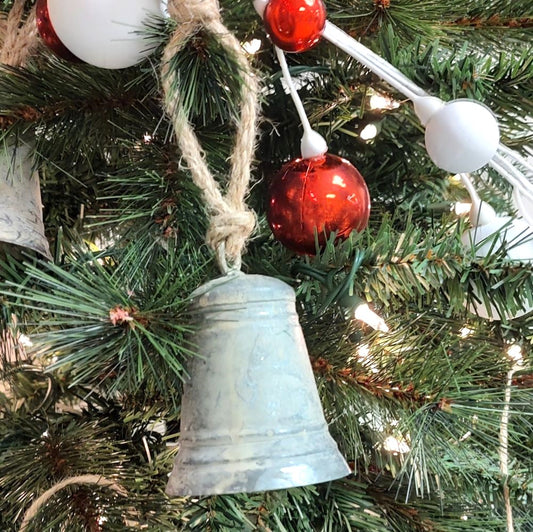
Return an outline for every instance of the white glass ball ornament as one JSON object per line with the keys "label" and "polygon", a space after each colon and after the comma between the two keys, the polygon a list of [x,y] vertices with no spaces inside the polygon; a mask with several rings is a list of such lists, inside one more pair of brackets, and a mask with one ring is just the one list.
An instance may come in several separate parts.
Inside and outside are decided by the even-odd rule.
{"label": "white glass ball ornament", "polygon": [[[516,219],[509,217],[497,217],[488,223],[471,228],[462,235],[462,242],[466,250],[474,251],[476,257],[481,258],[499,250],[503,247],[509,260],[518,263],[533,263],[533,231],[527,222],[521,219]],[[512,314],[504,311],[500,312],[500,310],[486,298],[482,297],[474,287],[475,299],[469,303],[468,309],[471,313],[489,320],[514,319],[533,311],[533,305],[525,304],[523,309]]]}
{"label": "white glass ball ornament", "polygon": [[48,0],[48,10],[51,23],[58,37],[70,52],[87,63],[101,68],[114,69],[126,68],[134,65],[153,52],[155,45],[144,35],[146,23],[163,15],[161,0]]}
{"label": "white glass ball ornament", "polygon": [[449,172],[456,173],[465,173],[474,171],[486,165],[494,156],[498,148],[500,139],[498,122],[492,112],[485,106],[477,102],[464,99],[452,101],[440,106],[435,106],[435,111],[427,119],[425,135],[425,143],[427,152],[436,166]]}

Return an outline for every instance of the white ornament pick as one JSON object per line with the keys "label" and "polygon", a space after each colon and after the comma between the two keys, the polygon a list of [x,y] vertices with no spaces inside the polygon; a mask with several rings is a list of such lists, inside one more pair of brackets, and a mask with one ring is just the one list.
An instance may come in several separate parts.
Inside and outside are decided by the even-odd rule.
{"label": "white ornament pick", "polygon": [[163,5],[161,0],[48,0],[48,8],[50,20],[57,35],[63,44],[76,56],[87,63],[101,68],[114,69],[126,68],[134,65],[153,52],[155,45],[143,35],[145,24],[155,17],[161,17]]}
{"label": "white ornament pick", "polygon": [[275,46],[275,50],[282,70],[284,80],[290,93],[301,121],[304,133],[301,139],[301,154],[304,159],[317,157],[326,154],[328,150],[328,146],[326,140],[316,131],[312,129],[296,87],[292,79],[284,53],[281,49]]}
{"label": "white ornament pick", "polygon": [[470,172],[478,169],[487,164],[496,153],[499,145],[499,128],[497,120],[491,111],[483,105],[475,101],[459,99],[449,102],[442,106],[436,106],[435,112],[427,119],[425,137],[425,143],[427,151],[431,159],[438,167],[450,172],[457,173]]}

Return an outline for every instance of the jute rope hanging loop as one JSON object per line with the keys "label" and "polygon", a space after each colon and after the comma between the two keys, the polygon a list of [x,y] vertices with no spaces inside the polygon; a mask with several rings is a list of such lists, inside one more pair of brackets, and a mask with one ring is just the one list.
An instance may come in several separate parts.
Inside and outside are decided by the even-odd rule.
{"label": "jute rope hanging loop", "polygon": [[39,44],[39,40],[36,22],[35,5],[25,18],[25,0],[15,0],[14,4],[6,18],[0,19],[0,39],[1,43],[0,58],[0,63],[7,65],[19,67],[24,66],[27,60],[33,53]]}
{"label": "jute rope hanging loop", "polygon": [[[220,268],[225,273],[234,269],[240,269],[242,253],[248,238],[253,231],[256,223],[254,214],[247,208],[245,201],[250,179],[250,170],[255,145],[256,131],[258,84],[239,42],[223,24],[217,0],[168,0],[168,13],[177,21],[177,27],[164,52],[162,62],[162,82],[165,95],[165,108],[172,120],[178,145],[195,184],[202,190],[211,215],[210,224],[206,237],[207,244],[217,252]],[[236,125],[236,137],[231,163],[230,178],[224,195],[208,167],[201,146],[187,117],[178,93],[176,75],[170,67],[170,61],[181,50],[188,40],[201,29],[214,35],[233,57],[239,69],[239,73],[243,80],[241,99],[241,114]]]}

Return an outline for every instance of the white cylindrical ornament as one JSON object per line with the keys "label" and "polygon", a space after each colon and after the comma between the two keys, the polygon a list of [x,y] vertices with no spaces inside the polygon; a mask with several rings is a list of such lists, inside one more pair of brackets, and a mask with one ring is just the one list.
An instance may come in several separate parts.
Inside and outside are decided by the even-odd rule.
{"label": "white cylindrical ornament", "polygon": [[47,0],[49,19],[59,39],[68,50],[78,58],[89,64],[103,68],[112,69],[126,68],[135,65],[154,51],[156,45],[146,38],[146,24],[163,15],[162,10],[164,6],[160,0]]}
{"label": "white cylindrical ornament", "polygon": [[197,330],[192,341],[197,345],[198,356],[192,357],[187,369],[191,379],[185,382],[182,403],[179,449],[167,487],[167,494],[173,496],[208,495],[281,489],[323,482],[347,476],[350,470],[329,433],[323,413],[303,335],[296,312],[294,290],[280,280],[258,275],[246,275],[239,272],[210,282],[195,293],[191,311],[197,320]]}
{"label": "white cylindrical ornament", "polygon": [[42,206],[38,173],[34,169],[29,147],[25,145],[3,145],[0,155],[0,245],[4,250],[10,246],[17,246],[24,249],[32,250],[51,260],[49,244],[45,236],[42,214]]}

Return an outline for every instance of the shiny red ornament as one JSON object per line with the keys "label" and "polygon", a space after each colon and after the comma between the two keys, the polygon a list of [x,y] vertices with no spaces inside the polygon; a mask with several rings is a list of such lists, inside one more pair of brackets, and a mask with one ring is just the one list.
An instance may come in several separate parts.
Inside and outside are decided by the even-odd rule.
{"label": "shiny red ornament", "polygon": [[263,17],[266,29],[273,43],[286,52],[300,52],[308,50],[319,42],[326,22],[326,9],[322,0],[270,0],[265,9]]}
{"label": "shiny red ornament", "polygon": [[306,159],[297,159],[286,164],[274,178],[271,183],[267,219],[275,237],[288,248],[299,253],[312,255],[316,253],[315,235],[317,236],[319,245],[323,246],[332,232],[336,232],[337,239],[346,239],[352,230],[361,231],[366,227],[370,213],[370,198],[367,186],[359,171],[348,161],[333,155],[327,155]]}
{"label": "shiny red ornament", "polygon": [[50,19],[47,0],[37,0],[36,7],[36,22],[38,31],[45,45],[59,57],[65,60],[78,63],[82,62],[78,57],[71,53],[59,38],[52,24]]}

